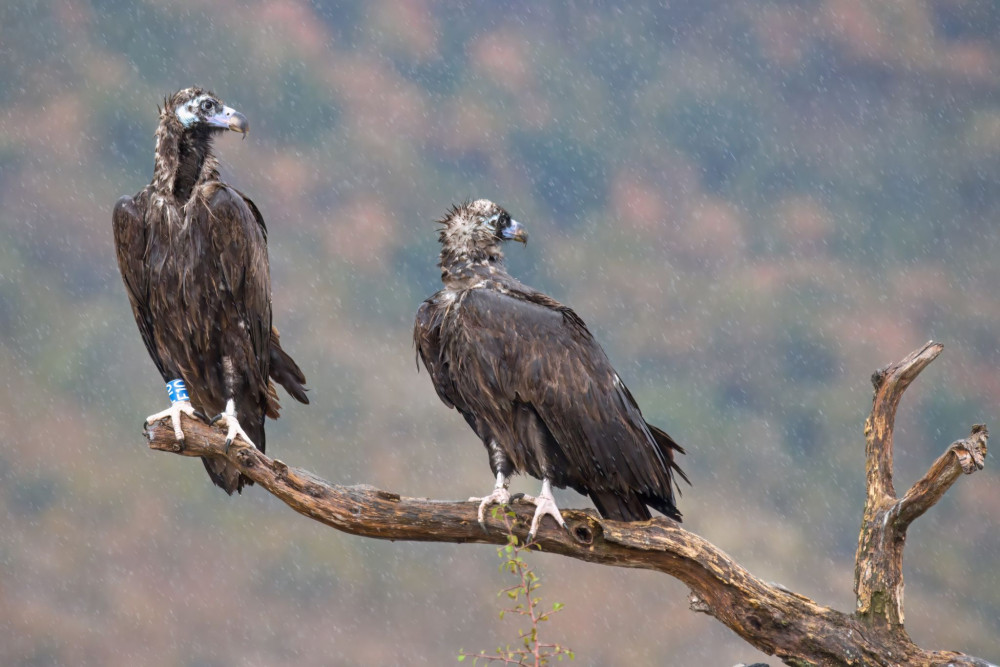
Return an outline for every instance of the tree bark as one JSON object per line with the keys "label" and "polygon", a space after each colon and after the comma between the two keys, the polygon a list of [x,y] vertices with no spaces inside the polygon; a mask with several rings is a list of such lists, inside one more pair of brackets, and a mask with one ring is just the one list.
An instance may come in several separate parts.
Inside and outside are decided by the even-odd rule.
{"label": "tree bark", "polygon": [[[788,665],[990,665],[988,661],[954,652],[924,650],[911,642],[903,627],[902,588],[902,548],[907,525],[938,501],[959,476],[983,468],[988,433],[984,425],[975,425],[969,438],[953,443],[901,500],[895,498],[892,483],[892,430],[896,407],[908,384],[940,353],[942,346],[930,343],[901,361],[874,374],[876,392],[871,415],[866,423],[868,492],[856,563],[857,611],[852,615],[828,608],[792,591],[761,581],[708,541],[664,517],[632,523],[600,519],[592,510],[563,510],[570,531],[565,532],[546,521],[535,538],[542,550],[594,563],[661,571],[689,585],[691,609],[712,615],[758,649],[779,657]],[[150,448],[190,456],[224,458],[240,468],[241,472],[299,513],[344,532],[377,539],[506,544],[507,532],[502,521],[488,516],[485,531],[477,522],[477,503],[408,498],[365,485],[345,486],[328,483],[312,474],[270,458],[239,440],[226,451],[224,433],[199,421],[183,418],[184,441],[176,442],[170,423],[162,421],[147,427]],[[522,538],[526,535],[534,507],[514,502],[511,508],[517,516],[514,531]]]}

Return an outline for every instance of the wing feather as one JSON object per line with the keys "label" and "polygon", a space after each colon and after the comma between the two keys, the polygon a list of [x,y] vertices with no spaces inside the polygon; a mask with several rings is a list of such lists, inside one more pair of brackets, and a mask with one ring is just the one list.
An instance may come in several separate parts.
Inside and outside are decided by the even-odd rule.
{"label": "wing feather", "polygon": [[464,347],[466,370],[455,377],[461,395],[485,391],[500,400],[530,404],[551,434],[550,446],[558,448],[558,458],[569,462],[566,483],[589,492],[629,492],[672,501],[672,451],[660,447],[632,397],[600,347],[576,313],[547,296],[526,290],[475,289],[468,292],[461,306],[463,327],[475,337],[475,344]]}
{"label": "wing feather", "polygon": [[112,217],[114,237],[118,264],[133,313],[146,349],[164,380],[169,381],[167,369],[155,343],[152,318],[149,303],[149,278],[146,259],[148,226],[145,217],[145,208],[148,204],[148,194],[144,190],[135,197],[124,196],[118,200],[114,208]]}
{"label": "wing feather", "polygon": [[266,392],[271,352],[270,348],[272,320],[269,267],[266,242],[266,229],[259,212],[243,195],[225,185],[215,183],[214,192],[207,193],[208,207],[211,216],[210,227],[211,250],[217,258],[223,279],[232,296],[233,303],[248,334],[257,372],[254,379],[261,390]]}
{"label": "wing feather", "polygon": [[414,341],[418,356],[430,374],[436,393],[445,405],[458,410],[470,427],[490,450],[490,443],[495,439],[494,432],[484,418],[481,410],[477,411],[466,400],[456,382],[456,378],[462,376],[457,367],[461,362],[462,354],[452,354],[452,347],[442,341],[444,319],[450,307],[450,303],[441,303],[439,293],[422,303],[417,313],[414,329]]}
{"label": "wing feather", "polygon": [[432,300],[433,298],[422,303],[417,312],[414,329],[414,343],[418,357],[430,375],[434,387],[440,399],[450,408],[455,408],[454,395],[454,387],[447,369],[448,364],[443,355],[443,350],[440,344],[440,321]]}

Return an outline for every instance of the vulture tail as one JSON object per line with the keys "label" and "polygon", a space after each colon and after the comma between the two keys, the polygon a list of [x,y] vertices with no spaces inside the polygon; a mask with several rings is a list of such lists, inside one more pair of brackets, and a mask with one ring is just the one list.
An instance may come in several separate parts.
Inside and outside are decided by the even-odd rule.
{"label": "vulture tail", "polygon": [[303,372],[292,358],[281,348],[277,329],[272,327],[270,349],[269,372],[270,377],[283,387],[293,398],[304,404],[309,404],[309,400],[306,394],[307,390],[305,386],[306,379]]}
{"label": "vulture tail", "polygon": [[683,519],[676,506],[674,496],[674,489],[676,485],[675,473],[690,485],[689,479],[675,461],[675,451],[684,454],[684,449],[680,446],[666,433],[657,427],[647,423],[649,429],[663,458],[668,462],[671,480],[671,484],[666,490],[666,494],[654,495],[644,495],[640,496],[643,502],[665,515],[679,522]]}
{"label": "vulture tail", "polygon": [[593,492],[589,494],[601,516],[608,519],[624,521],[643,521],[651,518],[649,507],[680,523],[682,516],[674,503],[674,472],[690,484],[687,477],[674,461],[675,452],[684,453],[683,449],[667,434],[659,428],[647,423],[650,432],[661,455],[669,467],[670,481],[663,493],[654,495],[641,493],[635,491],[621,492],[607,491]]}
{"label": "vulture tail", "polygon": [[[249,478],[239,473],[239,469],[234,466],[224,459],[202,458],[204,466],[213,483],[223,489],[229,496],[235,492],[241,493],[244,486],[251,486],[255,483]],[[257,421],[248,414],[240,422],[247,434],[261,452],[265,452],[265,433],[262,415]]]}
{"label": "vulture tail", "polygon": [[598,511],[603,518],[621,521],[641,521],[650,519],[651,515],[643,500],[635,493],[619,493],[610,491],[593,492],[589,494]]}
{"label": "vulture tail", "polygon": [[647,422],[647,426],[653,436],[662,456],[668,461],[671,471],[675,472],[690,485],[690,481],[681,468],[675,463],[674,452],[685,454],[685,450],[679,445],[666,433],[657,427]]}
{"label": "vulture tail", "polygon": [[651,496],[641,495],[639,498],[641,502],[652,507],[666,516],[678,522],[682,522],[682,516],[674,504],[672,497],[668,498],[664,498],[656,496]]}

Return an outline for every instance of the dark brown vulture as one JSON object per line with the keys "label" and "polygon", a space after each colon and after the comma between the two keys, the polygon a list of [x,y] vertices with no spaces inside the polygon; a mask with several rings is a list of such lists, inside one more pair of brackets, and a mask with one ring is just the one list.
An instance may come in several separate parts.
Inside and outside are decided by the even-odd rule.
{"label": "dark brown vulture", "polygon": [[[266,226],[259,210],[249,198],[220,180],[217,161],[212,154],[213,138],[229,129],[246,135],[248,120],[209,91],[188,87],[165,100],[156,134],[153,182],[133,197],[121,197],[113,211],[113,224],[118,263],[143,341],[166,384],[172,407],[147,417],[146,423],[170,417],[178,440],[183,439],[179,415],[213,415],[227,427],[227,446],[238,436],[263,451],[265,446],[264,418],[277,418],[280,408],[271,377],[302,403],[307,403],[304,375],[292,358],[282,350],[272,319]],[[253,482],[223,461],[202,459],[213,482],[230,494]]]}
{"label": "dark brown vulture", "polygon": [[489,496],[469,499],[479,502],[479,521],[488,504],[509,502],[508,479],[513,473],[527,473],[543,481],[538,498],[526,498],[537,505],[529,535],[534,536],[542,517],[547,513],[566,526],[551,494],[551,486],[570,487],[591,497],[602,517],[627,521],[650,519],[649,506],[678,521],[681,516],[675,505],[673,471],[687,479],[674,461],[674,453],[684,451],[663,431],[645,422],[637,404],[582,320],[569,308],[514,279],[504,268],[501,244],[508,240],[527,241],[527,233],[504,209],[485,199],[453,208],[442,222],[440,264],[444,288],[425,301],[418,310],[414,332],[415,345],[443,403],[458,410],[486,446],[497,485]]}

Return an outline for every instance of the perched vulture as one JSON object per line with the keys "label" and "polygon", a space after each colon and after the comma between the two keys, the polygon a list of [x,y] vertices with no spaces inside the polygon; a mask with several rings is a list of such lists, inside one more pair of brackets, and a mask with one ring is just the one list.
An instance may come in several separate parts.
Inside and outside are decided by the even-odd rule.
{"label": "perched vulture", "polygon": [[[118,263],[139,330],[148,351],[166,384],[172,407],[147,417],[146,423],[170,417],[178,441],[183,439],[179,414],[194,416],[216,415],[227,429],[227,447],[238,436],[263,451],[265,446],[264,418],[277,418],[280,408],[271,377],[302,403],[308,403],[303,372],[280,346],[277,331],[273,329],[266,226],[259,210],[249,198],[220,180],[217,162],[211,151],[214,138],[228,129],[246,135],[249,121],[209,91],[188,87],[165,100],[156,134],[154,173],[151,184],[132,197],[121,197],[113,211],[113,226]],[[202,459],[213,482],[230,494],[253,482],[223,461]]]}
{"label": "perched vulture", "polygon": [[488,503],[507,503],[511,497],[507,488],[511,474],[526,473],[543,481],[538,498],[525,497],[537,505],[529,535],[534,536],[545,513],[566,527],[552,496],[551,486],[570,487],[591,497],[602,517],[627,521],[650,519],[649,506],[674,519],[682,517],[675,506],[673,471],[687,479],[674,461],[674,452],[684,452],[665,432],[647,423],[630,393],[579,316],[568,307],[514,279],[504,268],[501,246],[505,240],[528,241],[524,228],[499,206],[485,199],[454,207],[443,220],[439,238],[442,245],[440,264],[444,288],[423,302],[417,313],[414,334],[416,348],[443,403],[458,410],[486,446],[496,483],[492,493],[478,500],[480,523]]}

